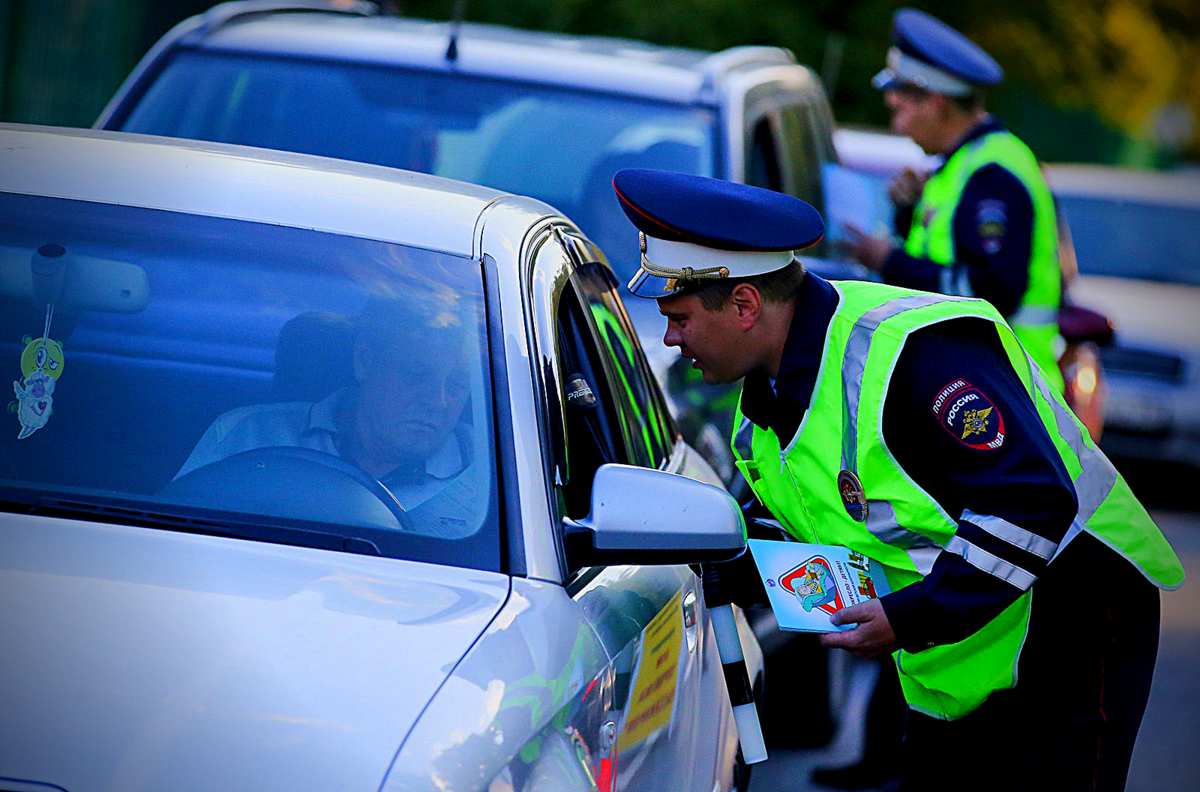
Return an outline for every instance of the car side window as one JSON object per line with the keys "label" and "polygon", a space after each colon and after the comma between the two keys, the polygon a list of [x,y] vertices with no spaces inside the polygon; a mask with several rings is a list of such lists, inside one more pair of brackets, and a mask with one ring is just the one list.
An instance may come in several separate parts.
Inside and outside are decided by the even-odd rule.
{"label": "car side window", "polygon": [[590,330],[586,307],[571,284],[561,294],[556,320],[556,350],[562,375],[562,400],[565,417],[565,438],[556,453],[561,455],[566,479],[560,482],[566,515],[577,520],[589,514],[592,482],[599,467],[607,463],[631,461],[618,429],[619,410],[613,402],[613,389],[609,386],[603,357]]}
{"label": "car side window", "polygon": [[591,489],[596,470],[606,462],[628,463],[630,459],[621,431],[608,380],[610,368],[597,343],[586,303],[579,295],[577,278],[571,274],[575,258],[569,254],[563,237],[557,232],[546,234],[536,248],[534,288],[547,286],[544,320],[540,320],[544,367],[545,407],[548,411],[550,455],[552,460],[551,483],[559,499],[559,514],[574,519],[586,517],[590,510]]}
{"label": "car side window", "polygon": [[587,263],[577,268],[574,279],[588,308],[601,353],[608,364],[607,382],[611,389],[610,399],[616,407],[616,416],[620,430],[628,447],[630,464],[660,469],[666,464],[674,445],[674,433],[664,399],[651,372],[631,322],[618,295],[616,284],[609,270],[599,263]]}

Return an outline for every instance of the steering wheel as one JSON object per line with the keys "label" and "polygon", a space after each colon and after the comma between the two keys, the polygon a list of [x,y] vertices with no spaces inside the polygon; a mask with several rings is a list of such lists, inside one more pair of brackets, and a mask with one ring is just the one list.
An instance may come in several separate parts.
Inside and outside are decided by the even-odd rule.
{"label": "steering wheel", "polygon": [[198,468],[170,483],[159,493],[160,497],[178,499],[198,505],[235,510],[260,510],[264,513],[320,522],[364,524],[385,529],[415,530],[410,516],[389,490],[377,480],[354,465],[335,455],[302,447],[278,446],[248,450]]}

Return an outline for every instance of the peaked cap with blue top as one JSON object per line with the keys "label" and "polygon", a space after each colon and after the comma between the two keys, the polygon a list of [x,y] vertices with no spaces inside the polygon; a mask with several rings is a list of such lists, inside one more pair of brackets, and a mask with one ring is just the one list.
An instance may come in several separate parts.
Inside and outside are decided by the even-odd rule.
{"label": "peaked cap with blue top", "polygon": [[960,33],[934,17],[916,9],[905,8],[897,11],[893,18],[892,45],[887,54],[888,67],[876,75],[872,82],[875,87],[883,90],[909,85],[928,91],[953,96],[967,96],[979,88],[998,84],[1003,81],[1003,71],[992,57]]}
{"label": "peaked cap with blue top", "polygon": [[782,269],[792,262],[796,251],[818,243],[825,229],[819,212],[803,201],[783,193],[711,178],[650,169],[624,169],[615,174],[613,186],[622,209],[639,232],[642,252],[640,268],[627,287],[636,296],[650,298],[670,296],[709,279],[745,278]]}

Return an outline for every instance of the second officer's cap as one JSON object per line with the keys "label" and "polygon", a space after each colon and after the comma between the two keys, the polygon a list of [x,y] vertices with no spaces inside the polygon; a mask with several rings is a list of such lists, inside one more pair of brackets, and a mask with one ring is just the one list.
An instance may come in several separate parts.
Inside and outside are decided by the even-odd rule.
{"label": "second officer's cap", "polygon": [[797,198],[769,190],[711,178],[650,169],[624,169],[615,174],[613,186],[622,209],[639,232],[642,252],[641,266],[627,287],[636,296],[651,298],[669,296],[709,279],[745,278],[785,268],[795,258],[795,251],[815,245],[823,237],[824,225],[821,216],[812,206]]}
{"label": "second officer's cap", "polygon": [[967,96],[978,88],[999,84],[1003,79],[1003,71],[992,57],[960,33],[934,17],[915,9],[905,8],[897,11],[893,18],[892,45],[887,54],[888,67],[875,76],[872,82],[877,89],[888,89],[907,84],[927,91],[953,96]]}

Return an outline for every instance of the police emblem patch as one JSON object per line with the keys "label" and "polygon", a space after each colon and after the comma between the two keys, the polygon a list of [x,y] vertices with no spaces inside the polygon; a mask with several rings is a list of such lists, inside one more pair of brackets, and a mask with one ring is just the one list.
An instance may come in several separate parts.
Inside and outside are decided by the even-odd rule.
{"label": "police emblem patch", "polygon": [[986,200],[978,202],[977,211],[977,230],[983,247],[986,252],[994,254],[1000,250],[1003,245],[1007,230],[1007,208],[1004,202],[996,200]]}
{"label": "police emblem patch", "polygon": [[840,495],[847,513],[858,522],[865,522],[869,514],[869,508],[862,484],[854,473],[848,470],[842,470],[838,476],[837,482]]}
{"label": "police emblem patch", "polygon": [[941,426],[963,445],[974,450],[993,451],[1002,447],[1005,440],[1005,424],[1002,414],[993,402],[981,390],[961,378],[952,381],[940,389],[931,406],[931,411]]}

